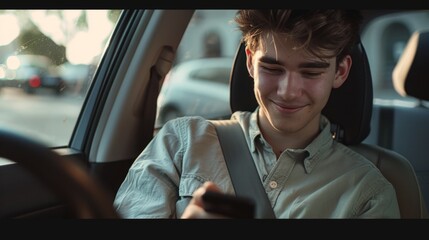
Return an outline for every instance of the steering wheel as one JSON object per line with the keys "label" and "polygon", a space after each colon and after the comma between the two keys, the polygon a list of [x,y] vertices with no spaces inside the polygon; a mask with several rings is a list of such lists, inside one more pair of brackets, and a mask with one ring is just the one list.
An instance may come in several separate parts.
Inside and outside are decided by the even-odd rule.
{"label": "steering wheel", "polygon": [[76,162],[71,159],[67,159],[42,144],[15,133],[0,129],[0,157],[13,161],[21,165],[25,168],[67,203],[71,206],[72,213],[78,218],[119,218],[119,216],[113,207],[111,198],[100,184],[92,178],[87,170]]}

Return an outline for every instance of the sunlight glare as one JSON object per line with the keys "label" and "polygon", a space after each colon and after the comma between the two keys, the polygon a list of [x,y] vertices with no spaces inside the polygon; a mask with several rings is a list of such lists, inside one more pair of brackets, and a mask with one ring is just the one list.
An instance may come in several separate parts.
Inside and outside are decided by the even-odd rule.
{"label": "sunlight glare", "polygon": [[2,32],[0,35],[0,46],[8,45],[9,44],[18,37],[20,33],[20,29],[17,18],[14,15],[10,14],[0,14],[0,30],[1,28]]}
{"label": "sunlight glare", "polygon": [[[53,40],[56,44],[66,46],[66,56],[69,62],[73,64],[92,64],[102,52],[106,40],[109,36],[113,25],[108,18],[108,10],[67,10],[63,11],[62,20],[58,15],[50,13],[46,10],[33,10],[31,14],[32,21],[38,26],[41,32]],[[84,11],[87,19],[87,28],[78,28],[78,20]]]}

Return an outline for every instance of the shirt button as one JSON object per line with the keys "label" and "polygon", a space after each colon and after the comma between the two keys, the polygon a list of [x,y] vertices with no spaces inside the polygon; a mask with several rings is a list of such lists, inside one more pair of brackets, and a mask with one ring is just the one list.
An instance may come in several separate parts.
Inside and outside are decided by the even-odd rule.
{"label": "shirt button", "polygon": [[275,181],[270,181],[269,186],[273,189],[277,188],[277,182]]}

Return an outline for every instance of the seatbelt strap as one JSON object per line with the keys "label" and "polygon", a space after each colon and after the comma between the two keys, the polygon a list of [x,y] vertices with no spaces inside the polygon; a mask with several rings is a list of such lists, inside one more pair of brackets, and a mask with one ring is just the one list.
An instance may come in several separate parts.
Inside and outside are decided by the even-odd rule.
{"label": "seatbelt strap", "polygon": [[211,120],[215,127],[231,179],[232,179],[232,183],[237,196],[247,197],[254,200],[256,204],[255,218],[276,218],[269,200],[261,181],[249,149],[241,127],[236,120]]}

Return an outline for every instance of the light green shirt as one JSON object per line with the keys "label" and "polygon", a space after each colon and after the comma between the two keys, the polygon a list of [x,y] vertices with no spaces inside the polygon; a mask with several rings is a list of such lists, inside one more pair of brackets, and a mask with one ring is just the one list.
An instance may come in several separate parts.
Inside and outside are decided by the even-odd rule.
{"label": "light green shirt", "polygon": [[[328,119],[322,116],[320,124],[322,132],[304,149],[286,149],[278,159],[270,146],[261,135],[257,122],[257,110],[253,112],[235,112],[232,117],[238,120],[243,129],[262,182],[277,218],[399,218],[400,214],[394,188],[383,176],[373,163],[344,145],[333,140]],[[199,117],[184,117],[167,122],[157,134],[148,146],[134,162],[118,191],[114,203],[117,210],[123,218],[177,218],[181,216],[194,191],[206,181],[213,181],[225,192],[234,194],[234,191],[218,140],[214,126],[209,121]]]}

